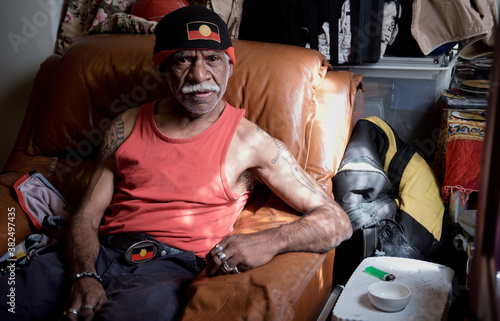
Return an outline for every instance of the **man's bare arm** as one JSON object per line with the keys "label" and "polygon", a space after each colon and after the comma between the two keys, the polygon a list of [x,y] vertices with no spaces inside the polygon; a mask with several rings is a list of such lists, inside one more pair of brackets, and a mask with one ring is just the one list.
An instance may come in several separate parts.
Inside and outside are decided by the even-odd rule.
{"label": "man's bare arm", "polygon": [[[304,214],[299,220],[282,226],[276,229],[275,242],[278,248],[277,252],[304,251],[323,252],[332,249],[352,234],[350,221],[345,213],[332,198],[320,186],[314,179],[301,168],[283,142],[258,129],[268,140],[272,140],[275,146],[274,150],[276,154],[270,161],[268,156],[262,160],[268,163],[257,169],[261,178],[280,198],[300,212]],[[268,152],[272,152],[273,148],[270,148]]]}
{"label": "man's bare arm", "polygon": [[[126,118],[127,112],[113,120],[105,135],[100,151],[99,162],[92,176],[78,208],[73,215],[68,228],[66,240],[66,248],[70,266],[70,275],[75,275],[84,272],[96,272],[96,264],[100,248],[98,234],[99,226],[106,210],[113,198],[115,185],[115,166],[114,155],[119,146],[124,142],[131,130]],[[108,299],[99,281],[89,277],[85,277],[76,281],[73,285],[67,308],[73,308],[81,311],[83,318],[92,318],[94,311],[98,311]],[[86,305],[94,306],[95,310],[82,308]],[[68,318],[74,317],[68,314]]]}
{"label": "man's bare arm", "polygon": [[[257,127],[259,133],[256,137],[258,149],[258,163],[253,170],[260,179],[273,190],[275,194],[296,210],[303,214],[300,219],[284,225],[249,235],[232,235],[221,242],[231,267],[237,265],[240,270],[250,269],[266,263],[276,255],[287,252],[298,251],[323,252],[330,250],[352,235],[352,228],[348,217],[340,207],[319,185],[315,180],[300,167],[286,147],[282,142],[272,137]],[[214,274],[222,263],[216,257],[217,250],[213,249],[209,254],[209,258],[214,257],[206,270],[208,274]]]}
{"label": "man's bare arm", "polygon": [[93,272],[99,249],[98,234],[99,225],[106,209],[111,202],[113,196],[115,176],[114,171],[114,161],[112,156],[118,147],[124,140],[124,127],[123,116],[121,115],[112,121],[110,128],[106,133],[100,151],[99,163],[94,172],[78,209],[74,214],[69,225],[67,243],[68,257],[71,263],[71,270],[72,274],[88,271]]}

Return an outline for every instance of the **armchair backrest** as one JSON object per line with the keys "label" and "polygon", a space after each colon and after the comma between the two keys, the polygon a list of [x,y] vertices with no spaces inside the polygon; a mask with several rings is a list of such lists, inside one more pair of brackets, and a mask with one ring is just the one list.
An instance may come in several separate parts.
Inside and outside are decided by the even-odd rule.
{"label": "armchair backrest", "polygon": [[[57,184],[70,201],[81,194],[95,166],[99,145],[110,121],[118,114],[129,108],[169,95],[167,85],[153,68],[152,53],[154,42],[154,35],[93,35],[78,38],[58,61],[56,70],[50,74],[50,79],[37,80],[46,82],[47,92],[36,103],[41,105],[37,109],[26,144],[26,153],[30,155],[46,155],[60,158],[54,170]],[[328,64],[323,55],[314,50],[284,45],[234,40],[236,63],[224,98],[234,107],[247,109],[246,117],[275,137],[283,141],[300,164],[310,172],[326,189],[331,191],[331,181],[350,133],[352,109],[355,94],[360,81],[348,72],[328,72]]]}

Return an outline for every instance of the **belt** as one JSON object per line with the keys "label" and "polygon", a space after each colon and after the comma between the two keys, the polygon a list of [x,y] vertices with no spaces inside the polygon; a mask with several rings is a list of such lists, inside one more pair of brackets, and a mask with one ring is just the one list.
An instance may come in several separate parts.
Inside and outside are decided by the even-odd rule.
{"label": "belt", "polygon": [[[101,237],[101,242],[104,246],[125,251],[124,255],[127,262],[134,265],[148,262],[159,256],[162,257],[185,252],[187,252],[170,246],[156,240],[147,234],[142,233],[137,235],[131,234],[117,234]],[[197,266],[202,269],[206,266],[205,261],[195,255]]]}

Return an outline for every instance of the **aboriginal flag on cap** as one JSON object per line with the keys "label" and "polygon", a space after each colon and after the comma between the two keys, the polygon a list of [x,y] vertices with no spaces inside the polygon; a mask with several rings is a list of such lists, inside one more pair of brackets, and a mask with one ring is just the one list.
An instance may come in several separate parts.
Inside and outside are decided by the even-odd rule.
{"label": "aboriginal flag on cap", "polygon": [[188,38],[190,40],[199,40],[203,39],[208,40],[212,40],[216,41],[220,43],[221,42],[219,29],[217,25],[209,22],[191,22],[187,24]]}
{"label": "aboriginal flag on cap", "polygon": [[174,52],[178,50],[194,49],[199,50],[213,50],[226,52],[234,65],[235,61],[234,50],[226,23],[213,11],[201,6],[195,5],[189,5],[176,10],[164,16],[156,26],[155,32],[156,38],[153,53],[153,59],[156,67],[158,67]]}

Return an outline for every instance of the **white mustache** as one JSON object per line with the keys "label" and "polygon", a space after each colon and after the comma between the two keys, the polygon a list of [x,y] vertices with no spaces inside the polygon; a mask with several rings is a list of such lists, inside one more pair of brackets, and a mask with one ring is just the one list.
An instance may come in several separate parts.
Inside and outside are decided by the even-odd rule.
{"label": "white mustache", "polygon": [[182,86],[181,91],[184,94],[189,94],[195,92],[200,92],[207,91],[218,92],[220,91],[220,87],[218,85],[205,83],[201,83],[199,84]]}

